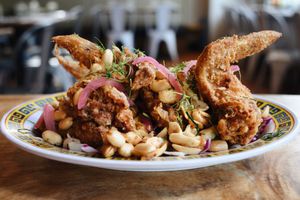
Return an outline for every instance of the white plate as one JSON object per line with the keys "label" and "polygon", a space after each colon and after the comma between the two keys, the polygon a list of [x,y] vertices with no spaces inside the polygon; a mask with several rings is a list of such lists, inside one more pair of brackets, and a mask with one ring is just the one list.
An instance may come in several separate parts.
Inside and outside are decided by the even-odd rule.
{"label": "white plate", "polygon": [[193,156],[177,157],[163,156],[150,161],[124,160],[117,158],[109,159],[90,157],[84,153],[72,151],[53,146],[45,142],[40,138],[33,135],[31,131],[33,125],[37,120],[44,104],[52,101],[65,94],[55,94],[50,96],[23,103],[8,111],[3,117],[1,123],[1,129],[4,136],[9,140],[24,150],[42,157],[64,162],[76,164],[117,170],[134,171],[164,171],[181,170],[197,168],[231,162],[248,158],[267,152],[280,145],[287,142],[297,134],[298,121],[293,112],[284,106],[274,102],[274,103],[261,97],[257,97],[258,101],[258,105],[261,109],[267,105],[271,107],[270,111],[276,125],[276,130],[279,134],[267,140],[260,139],[252,143],[245,146],[216,153],[209,153]]}

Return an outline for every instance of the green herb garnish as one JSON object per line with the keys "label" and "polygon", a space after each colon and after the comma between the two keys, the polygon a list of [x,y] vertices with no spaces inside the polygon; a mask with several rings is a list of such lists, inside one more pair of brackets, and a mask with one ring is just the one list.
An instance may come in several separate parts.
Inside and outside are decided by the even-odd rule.
{"label": "green herb garnish", "polygon": [[182,106],[185,110],[190,110],[194,109],[194,105],[192,105],[190,101],[191,97],[185,94],[183,94],[180,100],[180,101],[175,104],[174,103],[174,107],[178,112]]}
{"label": "green herb garnish", "polygon": [[195,126],[197,131],[197,136],[199,134],[200,130],[199,126],[198,125],[194,120],[193,117],[188,113],[190,112],[186,112],[187,115],[189,119],[193,122]]}
{"label": "green herb garnish", "polygon": [[144,56],[145,54],[145,52],[138,49],[133,49],[134,54],[136,54],[138,56]]}
{"label": "green herb garnish", "polygon": [[147,118],[151,119],[151,118],[147,113],[143,112],[142,115]]}
{"label": "green herb garnish", "polygon": [[186,66],[184,63],[179,63],[181,64],[178,64],[170,68],[170,71],[175,74],[176,74],[184,69]]}
{"label": "green herb garnish", "polygon": [[104,52],[106,48],[105,47],[103,43],[96,37],[95,38],[97,42],[96,44],[100,51],[103,52]]}
{"label": "green herb garnish", "polygon": [[278,131],[270,133],[267,133],[260,137],[260,139],[267,141],[271,141],[273,138],[282,136],[284,133],[282,131],[278,130]]}

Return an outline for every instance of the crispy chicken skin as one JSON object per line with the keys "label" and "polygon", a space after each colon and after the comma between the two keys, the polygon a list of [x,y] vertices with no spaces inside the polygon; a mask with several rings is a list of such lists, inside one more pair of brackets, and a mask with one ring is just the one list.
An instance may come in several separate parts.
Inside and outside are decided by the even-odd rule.
{"label": "crispy chicken skin", "polygon": [[138,90],[144,87],[146,87],[150,85],[153,81],[155,78],[155,71],[154,66],[150,66],[152,65],[145,63],[147,64],[143,64],[137,71],[135,75],[135,77],[132,86],[132,90]]}
{"label": "crispy chicken skin", "polygon": [[221,138],[232,144],[239,144],[244,145],[250,142],[251,140],[257,132],[262,120],[260,111],[249,89],[243,85],[230,69],[231,63],[234,63],[241,59],[259,52],[266,48],[280,37],[280,33],[273,31],[262,31],[260,32],[252,33],[248,35],[228,37],[213,42],[206,47],[198,59],[195,71],[198,88],[201,95],[210,106],[218,121],[217,128]]}
{"label": "crispy chicken skin", "polygon": [[119,127],[123,131],[130,131],[135,130],[136,127],[132,112],[130,108],[128,100],[124,93],[120,92],[115,88],[111,86],[107,85],[100,88],[92,92],[88,99],[85,107],[79,110],[77,106],[73,104],[73,98],[76,92],[79,88],[83,88],[86,84],[85,80],[79,81],[72,87],[68,90],[67,95],[68,97],[61,100],[60,103],[62,111],[66,112],[68,116],[72,117],[74,120],[72,127],[67,131],[60,130],[60,132],[63,136],[65,138],[67,134],[78,139],[83,143],[89,144],[94,147],[99,147],[102,143],[102,135],[108,132],[111,126]]}
{"label": "crispy chicken skin", "polygon": [[[57,45],[55,45],[54,53],[58,60],[60,64],[62,64],[66,70],[70,72],[73,76],[79,79],[83,77],[89,73],[89,70],[94,63],[103,64],[102,57],[102,53],[97,45],[85,39],[78,36],[79,35],[71,34],[73,35],[68,35],[56,36],[52,38],[53,42]],[[69,51],[71,55],[75,61],[67,59],[60,55],[59,48],[63,48]]]}

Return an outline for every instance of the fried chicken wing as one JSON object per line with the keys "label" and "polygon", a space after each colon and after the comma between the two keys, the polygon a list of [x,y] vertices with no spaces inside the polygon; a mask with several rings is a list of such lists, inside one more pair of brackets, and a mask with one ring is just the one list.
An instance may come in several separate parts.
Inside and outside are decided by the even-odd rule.
{"label": "fried chicken wing", "polygon": [[[78,110],[78,106],[74,104],[74,97],[77,91],[78,91],[86,86],[87,82],[83,80],[76,83],[67,92],[67,98],[61,99],[60,102],[60,110],[64,112],[73,119],[73,123],[71,128],[68,131],[60,130],[60,132],[65,139],[67,134],[78,139],[82,142],[90,145],[96,147],[100,146],[102,143],[102,135],[107,133],[111,126],[119,127],[121,131],[130,131],[135,130],[135,124],[134,117],[132,112],[127,98],[124,93],[119,91],[115,88],[109,85],[106,85],[95,90],[88,96],[87,102],[84,108]],[[94,79],[98,79],[95,75]],[[92,77],[90,77],[92,82]]]}
{"label": "fried chicken wing", "polygon": [[236,62],[241,59],[259,52],[266,48],[280,37],[282,34],[274,31],[262,31],[260,32],[252,33],[248,35],[228,37],[213,42],[206,47],[198,59],[195,71],[199,91],[204,99],[211,107],[218,121],[217,128],[220,135],[223,139],[233,144],[240,144],[244,145],[250,142],[253,137],[257,132],[262,120],[260,111],[249,89],[243,85],[230,69],[231,64]]}
{"label": "fried chicken wing", "polygon": [[[102,56],[102,52],[100,48],[95,44],[85,39],[80,37],[74,34],[72,35],[68,35],[56,36],[52,38],[53,42],[57,45],[55,45],[54,53],[58,60],[61,65],[76,78],[79,79],[83,77],[88,74],[89,70],[94,63],[98,64],[103,65]],[[59,48],[63,48],[68,50],[74,60],[67,60],[64,56],[60,55]]]}

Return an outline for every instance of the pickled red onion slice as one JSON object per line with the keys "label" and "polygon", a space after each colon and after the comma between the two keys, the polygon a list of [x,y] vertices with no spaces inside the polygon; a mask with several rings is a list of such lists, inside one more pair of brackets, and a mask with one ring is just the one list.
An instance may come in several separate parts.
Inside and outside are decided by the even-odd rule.
{"label": "pickled red onion slice", "polygon": [[84,88],[79,97],[78,104],[78,108],[79,110],[83,108],[85,106],[89,96],[91,92],[105,85],[110,85],[114,87],[120,91],[124,92],[125,90],[122,84],[119,83],[113,80],[108,79],[104,77],[100,77],[99,79],[93,80],[87,84],[88,85]]}
{"label": "pickled red onion slice", "polygon": [[40,127],[44,121],[43,114],[42,112],[38,120],[34,126],[34,130],[35,129],[41,128]]}
{"label": "pickled red onion slice", "polygon": [[188,73],[191,68],[196,65],[197,61],[198,60],[191,60],[185,63],[186,65],[186,66],[183,70],[183,71],[184,73],[186,77]]}
{"label": "pickled red onion slice", "polygon": [[98,150],[86,144],[82,144],[81,149],[83,152],[90,153],[97,153],[98,151]]}
{"label": "pickled red onion slice", "polygon": [[230,67],[230,71],[235,72],[240,70],[239,66],[237,65],[231,65]]}
{"label": "pickled red onion slice", "polygon": [[44,120],[46,129],[49,130],[56,131],[54,116],[54,108],[49,104],[47,104],[44,106],[43,119]]}
{"label": "pickled red onion slice", "polygon": [[206,142],[206,143],[203,150],[200,152],[203,153],[209,150],[209,149],[211,145],[211,139],[207,139]]}

